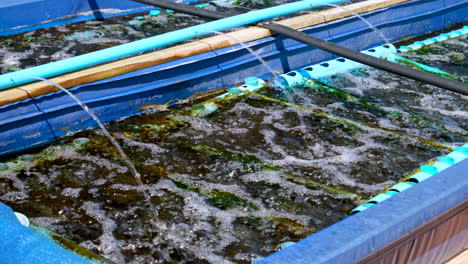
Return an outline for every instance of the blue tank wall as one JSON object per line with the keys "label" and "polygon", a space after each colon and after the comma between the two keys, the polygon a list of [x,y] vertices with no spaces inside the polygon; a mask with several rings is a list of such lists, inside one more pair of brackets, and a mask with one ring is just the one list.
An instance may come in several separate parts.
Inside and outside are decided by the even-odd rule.
{"label": "blue tank wall", "polygon": [[39,264],[37,263],[46,264],[58,263],[67,264],[85,264],[90,262],[83,259],[71,252],[64,249],[43,236],[37,234],[27,227],[20,224],[10,207],[0,202],[0,251],[1,255],[0,259],[0,263],[7,264]]}
{"label": "blue tank wall", "polygon": [[[239,45],[226,48],[171,62],[89,84],[78,86],[70,90],[91,107],[104,122],[131,115],[141,113],[140,107],[149,104],[162,104],[172,99],[183,99],[197,92],[238,85],[248,76],[257,76],[261,78],[271,78],[271,74],[247,51]],[[0,156],[17,152],[36,146],[41,146],[69,133],[96,126],[86,113],[79,108],[77,104],[62,92],[57,92],[0,107]],[[363,15],[378,27],[382,28],[389,39],[396,40],[409,36],[415,36],[423,33],[445,28],[464,21],[468,10],[468,0],[461,1],[427,0],[416,0],[367,13]],[[275,71],[283,72],[333,58],[334,55],[281,36],[276,36],[253,41],[248,44],[264,58]],[[359,50],[383,43],[382,39],[368,28],[366,24],[353,17],[305,29],[303,32]]]}
{"label": "blue tank wall", "polygon": [[[99,19],[145,11],[155,8],[153,7],[128,0],[0,0],[0,36],[15,34],[42,28],[50,27],[94,19]],[[189,0],[184,2],[192,2],[197,0]]]}

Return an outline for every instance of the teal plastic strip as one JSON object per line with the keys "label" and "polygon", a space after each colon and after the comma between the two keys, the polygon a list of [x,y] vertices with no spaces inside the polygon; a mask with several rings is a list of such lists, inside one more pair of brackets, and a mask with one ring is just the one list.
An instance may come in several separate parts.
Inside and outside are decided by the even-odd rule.
{"label": "teal plastic strip", "polygon": [[365,204],[359,206],[352,210],[353,214],[360,212],[367,209],[369,204],[375,204],[387,199],[392,196],[389,192],[394,191],[401,192],[409,188],[415,184],[419,183],[427,179],[468,158],[468,142],[462,146],[455,148],[453,152],[450,153],[445,156],[439,157],[436,162],[435,162],[430,165],[424,165],[420,167],[420,171],[416,173],[409,178],[407,182],[399,183],[390,188],[388,193],[382,193],[376,196],[370,200]]}
{"label": "teal plastic strip", "polygon": [[414,183],[408,182],[402,182],[400,183],[399,183],[393,186],[390,190],[391,191],[396,190],[394,191],[401,192],[409,188],[414,185]]}
{"label": "teal plastic strip", "polygon": [[[223,94],[216,97],[221,99],[234,94],[240,94],[247,91],[251,92],[259,89],[263,87],[264,87],[265,83],[263,80],[256,77],[249,77],[245,79],[245,84],[239,87],[233,88],[229,88],[226,93]],[[218,110],[218,106],[215,104],[209,101],[200,104],[203,106],[203,110],[198,111],[198,116],[205,116],[210,114]]]}
{"label": "teal plastic strip", "polygon": [[395,55],[391,55],[393,56],[389,56],[388,59],[389,60],[393,62],[404,62],[402,63],[413,65],[418,68],[427,72],[429,72],[437,74],[448,75],[453,75],[451,74],[446,72],[420,63],[416,62],[412,60]]}
{"label": "teal plastic strip", "polygon": [[78,56],[22,70],[5,74],[0,76],[0,90],[4,90],[10,87],[31,82],[37,80],[30,78],[24,78],[24,76],[34,76],[46,78],[78,70],[145,51],[197,37],[209,34],[213,31],[220,31],[231,28],[244,25],[258,22],[263,20],[280,16],[321,6],[325,4],[344,2],[344,0],[306,0],[264,9],[210,22],[145,39]]}
{"label": "teal plastic strip", "polygon": [[217,98],[225,98],[225,97],[234,93],[240,93],[246,91],[251,92],[263,87],[266,83],[262,79],[255,77],[249,77],[245,79],[245,84],[239,87],[235,88],[231,88],[227,90],[227,93],[225,93],[216,97]]}
{"label": "teal plastic strip", "polygon": [[[362,64],[345,58],[337,58],[337,59],[326,61],[322,63],[308,66],[298,70],[293,71],[280,75],[275,78],[274,83],[278,86],[282,88],[286,88],[292,86],[301,86],[306,84],[303,78],[310,79],[317,79],[336,74],[336,73],[345,71],[350,70]],[[374,57],[386,58],[393,55],[397,51],[394,45],[388,44],[375,47],[365,50],[361,51],[361,52]]]}
{"label": "teal plastic strip", "polygon": [[423,47],[423,46],[430,45],[437,42],[442,42],[452,38],[456,38],[468,33],[468,26],[464,26],[458,30],[454,30],[448,33],[444,33],[439,35],[439,36],[431,38],[429,38],[423,41],[417,41],[410,45],[406,46],[401,46],[398,50],[398,52],[400,52],[404,53],[417,50]]}
{"label": "teal plastic strip", "polygon": [[370,200],[369,199],[368,203],[373,203],[375,204],[383,201],[391,197],[391,195],[385,193],[381,193],[374,197]]}
{"label": "teal plastic strip", "polygon": [[394,54],[392,54],[387,57],[387,60],[397,63],[410,66],[417,69],[427,72],[439,75],[444,77],[449,78],[460,81],[464,81],[462,80],[464,79],[454,74],[439,70],[439,69],[425,65],[403,57],[398,56]]}

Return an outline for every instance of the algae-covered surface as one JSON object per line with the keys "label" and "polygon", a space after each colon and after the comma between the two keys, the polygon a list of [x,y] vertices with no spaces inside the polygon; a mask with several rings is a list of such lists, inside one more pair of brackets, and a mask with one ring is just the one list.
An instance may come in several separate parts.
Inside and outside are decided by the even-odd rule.
{"label": "algae-covered surface", "polygon": [[[281,243],[300,240],[346,217],[353,208],[397,182],[418,167],[464,143],[468,137],[468,97],[370,68],[362,68],[320,80],[307,86],[281,90],[271,87],[211,101],[219,110],[208,113],[201,101],[197,100],[162,111],[160,106],[147,106],[144,114],[111,123],[107,126],[141,174],[143,185],[139,185],[115,149],[98,129],[80,132],[41,150],[10,159],[0,160],[0,201],[25,214],[37,225],[45,227],[87,249],[117,263],[248,263],[255,258],[269,255],[279,249]],[[439,62],[451,64],[443,69],[466,79],[466,61],[452,58],[466,55],[466,37],[431,46],[425,50],[449,49],[445,55],[422,51],[401,55],[435,66]],[[150,204],[143,193],[149,194]]]}

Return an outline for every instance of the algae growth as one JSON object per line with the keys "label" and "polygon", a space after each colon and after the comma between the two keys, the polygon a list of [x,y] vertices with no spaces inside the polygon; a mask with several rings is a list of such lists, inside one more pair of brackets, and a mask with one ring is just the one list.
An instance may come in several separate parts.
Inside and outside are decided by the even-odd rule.
{"label": "algae growth", "polygon": [[[183,106],[148,106],[144,114],[111,123],[107,125],[141,174],[143,186],[138,185],[116,151],[100,131],[84,131],[68,137],[37,152],[0,161],[0,200],[29,217],[34,224],[50,229],[80,246],[111,261],[120,263],[249,263],[254,258],[268,255],[278,250],[283,242],[300,240],[348,216],[349,211],[367,199],[400,181],[403,176],[438,156],[448,153],[452,147],[463,143],[468,135],[467,111],[468,101],[466,97],[380,71],[364,68],[313,82],[309,86],[286,90],[267,87],[255,92],[234,93],[227,97],[187,101]],[[148,208],[142,190],[149,194],[152,206]],[[457,47],[466,40],[449,44]],[[430,62],[443,57],[428,57]],[[419,63],[428,63],[422,56]]]}

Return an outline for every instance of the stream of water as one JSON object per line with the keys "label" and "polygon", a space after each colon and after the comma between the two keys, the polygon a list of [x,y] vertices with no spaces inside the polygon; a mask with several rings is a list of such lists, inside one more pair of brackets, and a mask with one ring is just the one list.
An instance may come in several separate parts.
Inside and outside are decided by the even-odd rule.
{"label": "stream of water", "polygon": [[[348,216],[351,209],[397,182],[404,176],[433,158],[448,153],[449,149],[468,140],[468,98],[439,88],[366,67],[324,78],[320,82],[372,103],[372,107],[308,86],[280,90],[268,87],[230,99],[212,99],[218,107],[218,111],[206,116],[199,116],[200,100],[188,104],[172,106],[169,110],[154,109],[141,115],[109,123],[107,130],[93,112],[66,89],[47,80],[68,94],[82,106],[98,124],[102,131],[92,130],[80,132],[38,151],[0,162],[7,165],[0,168],[0,200],[31,218],[32,222],[61,234],[82,246],[116,263],[249,263],[253,258],[266,256],[280,249],[281,243],[300,240]],[[67,27],[29,33],[23,36],[4,40],[0,52],[2,73],[12,71],[46,60],[63,58],[82,53],[81,45],[91,45],[96,49],[163,32],[174,19],[170,13],[140,21],[117,24],[86,24],[87,32],[69,33]],[[467,78],[467,36],[434,45],[402,56]],[[204,21],[178,14],[179,20],[175,28]],[[270,5],[265,1],[237,1],[245,6]],[[364,18],[343,7],[359,17],[387,42],[387,38]],[[64,50],[48,49],[47,43],[55,41],[64,46]],[[239,43],[259,58],[247,45],[227,35]],[[275,76],[274,71],[260,58],[261,63]],[[47,55],[37,55],[36,48]],[[44,43],[38,43],[32,38],[41,39]],[[130,37],[122,41],[123,35]]]}
{"label": "stream of water", "polygon": [[[267,255],[278,250],[282,242],[300,240],[346,217],[351,209],[395,183],[406,174],[430,160],[449,151],[442,146],[462,144],[468,136],[468,98],[391,74],[365,67],[320,80],[378,105],[388,113],[395,112],[399,115],[386,115],[320,90],[306,86],[282,91],[268,88],[232,99],[216,100],[219,110],[208,116],[194,115],[200,108],[200,104],[179,105],[168,111],[157,110],[109,124],[108,129],[141,174],[142,186],[138,184],[114,147],[100,131],[84,131],[63,139],[62,144],[54,144],[32,155],[16,168],[17,159],[1,161],[11,165],[10,169],[0,171],[1,201],[30,217],[33,222],[53,230],[117,263],[249,263],[253,258]],[[444,65],[445,70],[466,77],[466,37],[430,46],[424,50],[402,55],[432,66]],[[69,147],[79,138],[87,138],[89,143],[78,148]],[[149,212],[144,192],[148,193],[154,212]]]}

